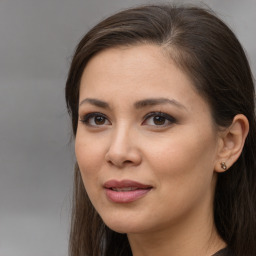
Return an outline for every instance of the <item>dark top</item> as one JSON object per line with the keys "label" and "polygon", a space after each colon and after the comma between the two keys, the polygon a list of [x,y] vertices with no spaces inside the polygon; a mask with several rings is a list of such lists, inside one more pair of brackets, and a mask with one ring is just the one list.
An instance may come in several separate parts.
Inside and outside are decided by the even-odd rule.
{"label": "dark top", "polygon": [[217,252],[213,255],[211,256],[232,256],[229,251],[228,248],[223,248],[225,249],[221,249],[221,250]]}

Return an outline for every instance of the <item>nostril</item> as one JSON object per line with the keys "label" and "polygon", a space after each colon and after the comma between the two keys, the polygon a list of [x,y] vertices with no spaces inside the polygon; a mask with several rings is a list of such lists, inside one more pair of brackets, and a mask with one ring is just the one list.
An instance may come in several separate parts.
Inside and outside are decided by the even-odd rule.
{"label": "nostril", "polygon": [[117,166],[120,168],[127,166],[136,165],[140,164],[141,160],[141,157],[138,151],[134,148],[116,148],[112,147],[107,153],[106,151],[105,159],[108,164],[112,165]]}
{"label": "nostril", "polygon": [[123,167],[127,165],[133,164],[134,163],[130,160],[121,161],[115,160],[111,159],[113,160],[109,160],[107,161],[109,164],[121,167]]}
{"label": "nostril", "polygon": [[131,160],[127,160],[122,163],[124,164],[129,164],[133,162]]}

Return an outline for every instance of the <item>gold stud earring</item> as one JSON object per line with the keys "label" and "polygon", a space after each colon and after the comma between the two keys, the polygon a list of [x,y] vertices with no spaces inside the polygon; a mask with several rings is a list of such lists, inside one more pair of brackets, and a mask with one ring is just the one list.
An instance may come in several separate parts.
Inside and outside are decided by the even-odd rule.
{"label": "gold stud earring", "polygon": [[223,170],[227,170],[227,167],[225,162],[221,162],[221,167]]}

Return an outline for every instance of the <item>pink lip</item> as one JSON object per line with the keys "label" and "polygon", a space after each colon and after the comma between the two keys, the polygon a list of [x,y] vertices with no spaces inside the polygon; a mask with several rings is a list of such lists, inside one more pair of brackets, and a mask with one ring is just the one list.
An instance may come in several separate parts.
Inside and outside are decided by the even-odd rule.
{"label": "pink lip", "polygon": [[[103,184],[103,187],[104,185],[106,195],[108,199],[116,203],[127,203],[135,201],[144,196],[152,189],[152,186],[140,183],[130,180],[124,180],[120,181],[114,180],[110,180]],[[126,189],[132,188],[132,190],[128,190]],[[126,191],[119,191],[121,190],[125,190]]]}

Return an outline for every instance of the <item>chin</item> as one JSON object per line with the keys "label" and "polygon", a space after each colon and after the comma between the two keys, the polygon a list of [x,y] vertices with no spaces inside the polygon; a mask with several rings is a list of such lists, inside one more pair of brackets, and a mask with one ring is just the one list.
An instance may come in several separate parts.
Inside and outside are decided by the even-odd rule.
{"label": "chin", "polygon": [[133,217],[132,220],[129,220],[129,217],[125,216],[122,218],[106,218],[106,216],[103,216],[103,221],[107,227],[114,231],[118,233],[124,233],[129,234],[127,233],[134,234],[140,234],[149,232],[152,230],[154,230],[154,225],[152,221],[150,221],[150,223],[142,219],[137,219]]}
{"label": "chin", "polygon": [[131,225],[131,223],[127,221],[109,221],[104,221],[103,219],[103,221],[106,225],[107,226],[112,230],[118,233],[135,233],[139,231],[138,228],[139,227],[134,227],[133,228],[134,224]]}

